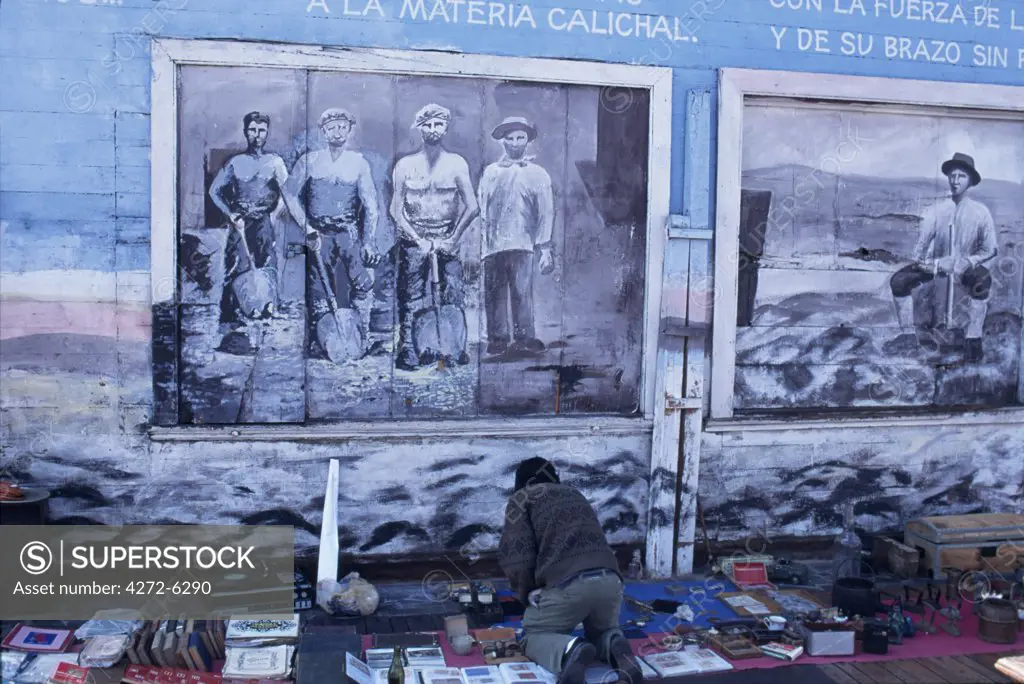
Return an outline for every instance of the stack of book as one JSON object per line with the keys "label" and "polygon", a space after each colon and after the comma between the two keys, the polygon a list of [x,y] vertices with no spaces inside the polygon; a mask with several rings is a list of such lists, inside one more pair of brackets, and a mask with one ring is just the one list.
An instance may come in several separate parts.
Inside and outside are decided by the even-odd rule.
{"label": "stack of book", "polygon": [[782,660],[793,661],[800,657],[803,654],[804,648],[798,645],[790,645],[778,642],[771,642],[760,647],[761,651],[765,655]]}
{"label": "stack of book", "polygon": [[280,684],[287,684],[282,680],[250,679],[236,679],[225,677],[220,674],[196,672],[171,668],[159,668],[133,664],[127,667],[120,681],[121,684]]}
{"label": "stack of book", "polygon": [[288,616],[246,617],[232,618],[228,623],[225,635],[225,662],[223,671],[224,677],[268,679],[288,679],[292,677],[294,656],[299,636],[299,614]]}
{"label": "stack of book", "polygon": [[131,664],[159,668],[173,668],[203,672],[212,672],[213,662],[224,657],[224,634],[225,626],[223,620],[205,620],[183,619],[179,620],[149,621],[130,637],[125,653]]}

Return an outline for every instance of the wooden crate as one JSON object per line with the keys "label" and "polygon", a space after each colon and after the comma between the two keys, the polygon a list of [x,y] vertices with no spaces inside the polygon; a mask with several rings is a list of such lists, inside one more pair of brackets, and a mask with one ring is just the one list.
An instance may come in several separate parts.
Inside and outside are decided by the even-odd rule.
{"label": "wooden crate", "polygon": [[964,515],[926,517],[913,520],[905,524],[904,543],[909,547],[919,549],[924,557],[924,566],[935,579],[945,579],[944,567],[953,567],[966,571],[980,571],[1004,573],[1011,573],[1024,562],[1024,515],[1012,514],[971,514]]}

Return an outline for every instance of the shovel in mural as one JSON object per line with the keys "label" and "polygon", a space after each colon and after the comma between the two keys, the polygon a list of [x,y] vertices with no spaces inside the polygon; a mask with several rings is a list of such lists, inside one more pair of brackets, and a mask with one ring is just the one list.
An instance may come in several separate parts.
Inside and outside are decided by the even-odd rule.
{"label": "shovel in mural", "polygon": [[238,272],[243,266],[242,258],[238,258],[226,278],[231,279],[232,291],[242,311],[251,317],[256,318],[273,302],[275,282],[273,277],[264,269],[257,268],[247,241],[244,230],[233,229],[238,238],[240,248],[238,256],[245,255],[244,271]]}
{"label": "shovel in mural", "polygon": [[467,337],[467,327],[464,313],[460,307],[449,304],[441,304],[439,270],[436,250],[430,250],[430,283],[432,306],[417,313],[413,323],[413,338],[416,354],[421,360],[426,359],[452,362],[464,354]]}
{"label": "shovel in mural", "polygon": [[314,262],[315,271],[323,289],[329,310],[316,321],[315,326],[317,340],[330,361],[338,363],[360,356],[363,349],[362,334],[360,330],[361,323],[358,310],[339,308],[329,283],[327,272],[318,249],[310,249]]}

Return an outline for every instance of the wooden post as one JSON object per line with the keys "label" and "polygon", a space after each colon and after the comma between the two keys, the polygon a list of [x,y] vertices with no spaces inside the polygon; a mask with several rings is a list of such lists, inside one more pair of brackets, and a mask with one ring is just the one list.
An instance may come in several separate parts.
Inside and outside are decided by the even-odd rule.
{"label": "wooden post", "polygon": [[[710,323],[713,300],[713,284],[710,270],[711,218],[711,92],[695,89],[688,94],[686,125],[684,207],[689,216],[689,273],[687,289],[687,326],[692,330],[706,329]],[[706,337],[702,334],[691,334],[686,338],[684,392],[687,406],[683,420],[681,472],[678,502],[678,531],[675,571],[680,574],[692,573],[696,522],[703,417]]]}
{"label": "wooden post", "polygon": [[657,364],[657,374],[645,566],[651,577],[665,577],[692,570],[697,478],[699,473],[699,450],[703,400],[704,332],[710,313],[709,243],[710,173],[710,92],[701,90],[689,93],[686,132],[686,183],[684,189],[684,204],[688,214],[671,218],[663,266],[661,320]]}

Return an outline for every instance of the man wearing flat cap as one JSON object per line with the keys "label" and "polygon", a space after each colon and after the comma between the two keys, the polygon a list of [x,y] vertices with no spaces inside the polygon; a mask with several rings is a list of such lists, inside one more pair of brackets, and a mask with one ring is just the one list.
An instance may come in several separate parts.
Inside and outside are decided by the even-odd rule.
{"label": "man wearing flat cap", "polygon": [[958,282],[965,288],[969,297],[965,361],[973,363],[983,359],[982,336],[992,281],[991,274],[984,264],[996,256],[997,248],[994,221],[987,207],[969,196],[970,189],[982,182],[972,157],[957,153],[942,164],[941,170],[948,180],[951,196],[930,208],[924,213],[920,236],[914,251],[914,262],[895,273],[889,281],[902,334],[893,342],[894,348],[918,344],[914,319],[913,291],[938,276],[948,277],[950,289]]}
{"label": "man wearing flat cap", "polygon": [[316,321],[331,311],[327,297],[333,297],[339,307],[358,310],[361,323],[360,335],[365,349],[372,298],[373,279],[366,267],[374,265],[381,260],[372,250],[378,223],[378,199],[369,164],[362,154],[345,147],[356,121],[355,117],[344,109],[332,108],[324,111],[319,119],[319,128],[328,148],[306,152],[296,163],[286,185],[285,198],[294,220],[305,229],[309,248],[320,252],[331,292],[326,292],[316,271],[318,267],[313,257],[307,259],[306,291],[311,309],[311,354],[323,357],[326,352],[321,340],[316,339]]}
{"label": "man wearing flat cap", "polygon": [[[551,248],[554,217],[553,189],[550,175],[526,153],[529,145],[537,136],[537,129],[523,117],[508,117],[492,131],[492,138],[500,142],[504,149],[502,158],[485,169],[479,185],[479,204],[483,227],[484,292],[489,355],[503,354],[511,344],[516,351],[539,352],[545,346],[536,336],[533,306],[533,282],[535,266],[545,273],[553,267]],[[510,305],[512,317],[511,327],[508,320]]]}
{"label": "man wearing flat cap", "polygon": [[[399,326],[398,352],[395,366],[401,370],[411,370],[439,361],[437,350],[425,350],[417,356],[412,333],[415,313],[431,305],[428,299],[432,252],[437,256],[441,304],[464,308],[464,292],[462,265],[458,255],[460,238],[479,213],[466,159],[442,146],[451,120],[451,112],[439,104],[427,104],[416,113],[413,125],[422,134],[422,150],[399,159],[393,171],[394,195],[389,210],[399,233],[397,291]],[[469,355],[464,351],[458,357],[445,362],[463,365],[469,363]]]}

